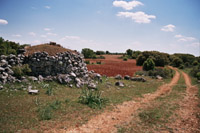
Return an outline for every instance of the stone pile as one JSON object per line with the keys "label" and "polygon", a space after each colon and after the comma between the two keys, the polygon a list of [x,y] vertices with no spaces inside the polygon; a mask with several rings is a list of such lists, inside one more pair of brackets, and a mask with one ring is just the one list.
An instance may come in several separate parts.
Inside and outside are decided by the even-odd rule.
{"label": "stone pile", "polygon": [[14,72],[12,71],[11,67],[17,65],[21,65],[23,63],[25,56],[21,54],[17,55],[18,56],[14,55],[10,54],[12,55],[7,56],[3,55],[0,56],[0,82],[1,84],[5,84],[7,82],[15,82],[18,80],[14,77],[13,76]]}
{"label": "stone pile", "polygon": [[88,87],[94,89],[96,88],[96,83],[95,85],[94,80],[96,80],[102,82],[101,75],[96,73],[92,71],[88,71],[85,63],[83,58],[84,58],[82,54],[78,53],[65,52],[56,54],[55,56],[51,56],[46,52],[36,52],[30,56],[18,55],[17,56],[13,55],[6,56],[4,55],[0,56],[0,83],[13,82],[19,81],[19,82],[23,81],[27,82],[27,79],[23,76],[21,80],[17,79],[13,76],[14,73],[11,68],[12,66],[19,65],[28,64],[32,71],[29,77],[27,77],[31,80],[36,81],[51,81],[55,80],[62,84],[67,84],[72,87],[75,83],[76,87],[80,87],[84,85],[88,85]]}

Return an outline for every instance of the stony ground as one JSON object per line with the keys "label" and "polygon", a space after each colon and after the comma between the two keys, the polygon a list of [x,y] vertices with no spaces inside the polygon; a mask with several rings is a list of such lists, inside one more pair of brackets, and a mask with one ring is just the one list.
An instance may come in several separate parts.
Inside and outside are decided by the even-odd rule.
{"label": "stony ground", "polygon": [[[180,74],[176,69],[172,68],[176,71],[176,73],[172,80],[169,84],[162,85],[155,93],[144,95],[144,97],[136,100],[129,101],[117,106],[116,107],[113,111],[106,111],[100,115],[94,117],[86,124],[76,128],[67,130],[67,132],[75,133],[75,132],[79,133],[79,132],[83,133],[92,132],[99,132],[103,133],[112,132],[117,132],[116,124],[117,125],[130,122],[132,117],[137,110],[149,105],[153,100],[164,95],[169,95],[174,85],[176,85],[179,80],[180,76]],[[175,122],[173,123],[167,123],[168,127],[170,127],[172,132],[185,132],[189,133],[200,132],[199,127],[198,118],[199,111],[197,94],[197,90],[198,88],[191,85],[191,82],[189,76],[185,73],[183,71],[182,75],[183,74],[187,88],[186,93],[183,100],[179,102],[180,108],[175,112],[178,116]],[[167,132],[169,131],[165,131],[161,130],[163,131],[153,131],[156,132]]]}

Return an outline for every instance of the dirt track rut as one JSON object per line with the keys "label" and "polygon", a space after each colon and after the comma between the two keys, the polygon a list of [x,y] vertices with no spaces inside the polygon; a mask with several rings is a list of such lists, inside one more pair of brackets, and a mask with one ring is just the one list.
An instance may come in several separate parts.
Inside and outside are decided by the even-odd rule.
{"label": "dirt track rut", "polygon": [[180,109],[175,113],[179,116],[177,120],[172,124],[170,124],[170,126],[173,130],[173,132],[182,133],[200,133],[200,126],[198,120],[197,115],[200,116],[200,109],[198,106],[198,99],[197,95],[198,91],[198,88],[194,86],[192,86],[191,81],[189,77],[186,73],[182,72],[182,73],[184,77],[186,86],[187,86],[186,90],[186,94],[182,102],[181,100],[179,104],[180,105]]}
{"label": "dirt track rut", "polygon": [[156,98],[162,95],[164,95],[170,93],[171,89],[178,81],[180,77],[180,73],[175,69],[171,67],[173,69],[176,71],[175,75],[172,80],[169,84],[162,85],[156,92],[151,94],[147,94],[137,102],[135,101],[131,101],[125,102],[121,105],[116,106],[116,108],[112,111],[107,111],[102,114],[99,115],[94,117],[86,124],[81,126],[74,129],[70,129],[66,132],[73,133],[89,133],[87,132],[93,133],[97,133],[102,132],[100,133],[116,132],[115,124],[116,125],[117,125],[121,123],[130,121],[131,119],[131,117],[130,116],[138,110],[138,109],[143,107],[144,105],[149,103]]}

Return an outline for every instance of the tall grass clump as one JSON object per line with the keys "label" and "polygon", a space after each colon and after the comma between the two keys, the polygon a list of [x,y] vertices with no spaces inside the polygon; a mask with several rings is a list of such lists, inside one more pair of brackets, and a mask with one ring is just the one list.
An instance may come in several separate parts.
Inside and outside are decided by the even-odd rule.
{"label": "tall grass clump", "polygon": [[99,91],[97,91],[85,89],[82,91],[81,97],[80,95],[79,100],[80,103],[88,105],[90,108],[97,108],[101,109],[103,106],[104,105],[105,105],[107,101],[106,99],[101,97],[101,92]]}

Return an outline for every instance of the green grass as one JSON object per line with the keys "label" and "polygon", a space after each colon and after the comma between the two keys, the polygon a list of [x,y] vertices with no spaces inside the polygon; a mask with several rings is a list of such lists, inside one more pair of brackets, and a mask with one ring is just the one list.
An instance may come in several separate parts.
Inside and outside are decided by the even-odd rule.
{"label": "green grass", "polygon": [[[55,82],[45,82],[39,83],[33,82],[25,84],[21,83],[9,84],[4,85],[4,90],[0,91],[0,108],[1,106],[0,115],[0,132],[16,132],[22,129],[30,129],[34,131],[41,132],[45,129],[57,128],[60,129],[66,129],[66,128],[79,126],[87,122],[93,116],[103,112],[106,109],[112,109],[113,105],[119,104],[125,101],[131,100],[134,98],[142,97],[143,94],[155,92],[154,91],[161,85],[165,82],[169,82],[169,79],[164,81],[159,81],[151,78],[147,78],[147,82],[136,82],[123,80],[126,86],[122,88],[116,87],[115,84],[116,80],[114,78],[110,78],[106,79],[104,76],[103,83],[98,85],[98,91],[102,93],[102,98],[106,98],[109,102],[106,104],[106,108],[99,109],[95,109],[91,108],[86,105],[80,103],[79,98],[82,93],[82,89],[74,88],[70,88],[65,85],[61,85]],[[31,89],[39,89],[39,95],[29,95],[25,89],[30,85],[34,87]]]}
{"label": "green grass", "polygon": [[118,125],[118,129],[123,129],[123,133],[128,132],[158,132],[162,131],[162,130],[171,132],[171,129],[166,126],[166,123],[169,123],[174,121],[176,117],[175,110],[177,110],[179,108],[179,104],[178,103],[183,97],[186,90],[186,86],[185,85],[183,76],[182,75],[177,85],[173,87],[172,92],[168,95],[160,97],[159,97],[150,103],[152,104],[143,109],[140,109],[138,113],[134,116],[132,116],[133,118],[131,122],[127,125]]}

